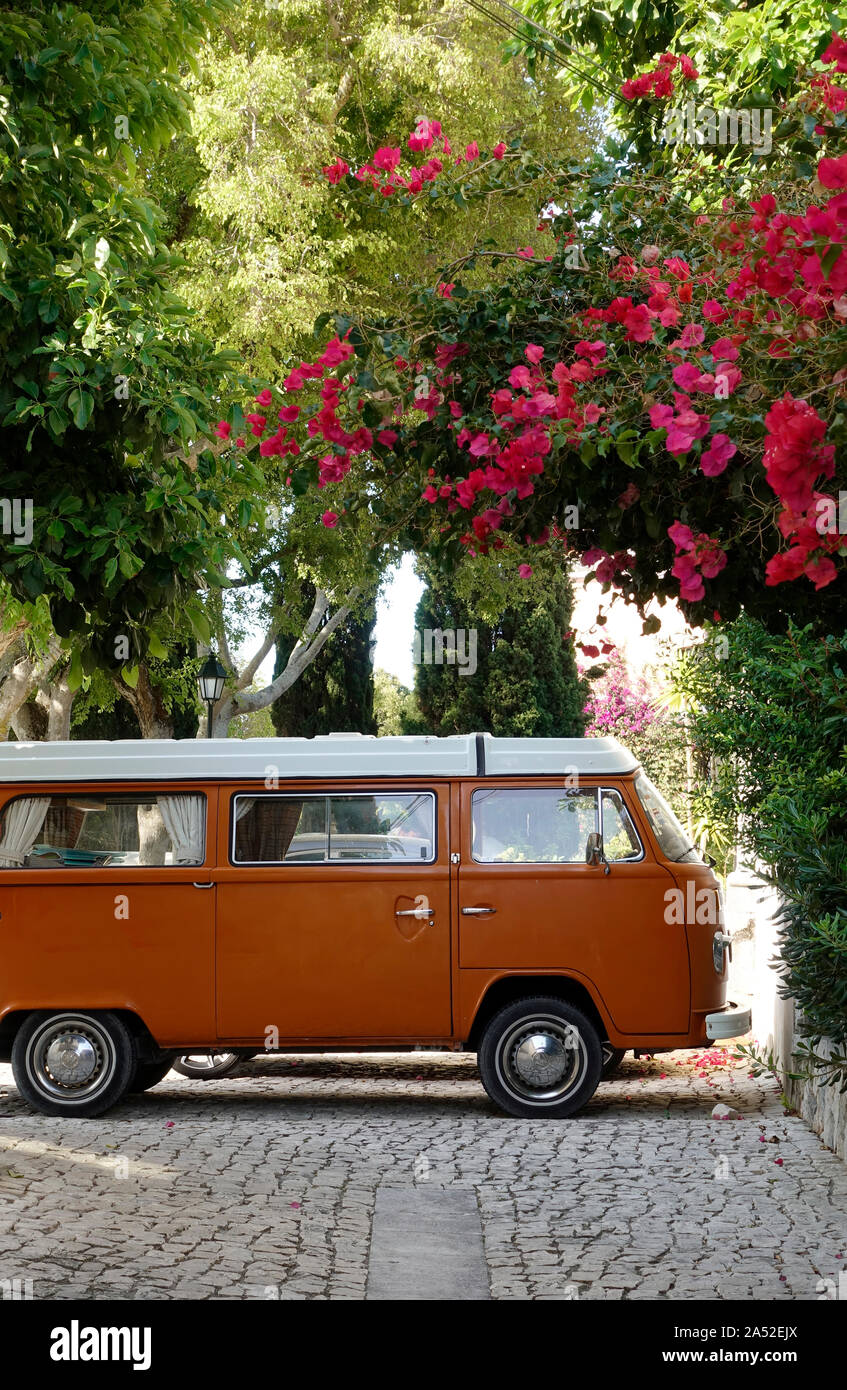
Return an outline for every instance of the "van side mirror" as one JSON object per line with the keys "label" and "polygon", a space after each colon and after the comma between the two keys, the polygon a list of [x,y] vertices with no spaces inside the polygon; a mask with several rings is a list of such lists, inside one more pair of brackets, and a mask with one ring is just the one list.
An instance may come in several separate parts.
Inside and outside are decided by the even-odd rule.
{"label": "van side mirror", "polygon": [[605,867],[604,871],[607,876],[610,872],[610,866],[606,858],[600,832],[589,832],[586,844],[585,863],[597,866],[602,863]]}

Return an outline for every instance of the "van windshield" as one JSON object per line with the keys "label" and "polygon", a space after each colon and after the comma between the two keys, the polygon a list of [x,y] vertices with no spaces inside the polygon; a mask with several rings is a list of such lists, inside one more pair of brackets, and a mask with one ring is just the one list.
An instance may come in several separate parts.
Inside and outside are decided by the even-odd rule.
{"label": "van windshield", "polygon": [[702,862],[696,848],[691,845],[681,824],[664,798],[645,773],[639,772],[635,779],[635,786],[640,800],[663,854],[671,861],[678,862],[684,859],[690,862]]}

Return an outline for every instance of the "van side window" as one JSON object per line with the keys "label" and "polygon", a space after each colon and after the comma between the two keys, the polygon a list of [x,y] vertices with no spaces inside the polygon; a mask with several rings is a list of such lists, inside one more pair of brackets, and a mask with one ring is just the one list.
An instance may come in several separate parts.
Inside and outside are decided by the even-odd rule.
{"label": "van side window", "polygon": [[124,794],[87,794],[82,792],[66,796],[18,797],[6,805],[0,818],[0,870],[12,868],[75,868],[200,865],[205,861],[206,821],[206,799],[204,795],[180,793],[159,796]]}
{"label": "van side window", "polygon": [[405,862],[431,863],[435,858],[435,796],[432,792],[411,793],[388,792],[377,794],[342,794],[325,796],[243,795],[235,796],[233,847],[234,863]]}
{"label": "van side window", "polygon": [[613,789],[604,788],[602,794],[603,846],[606,857],[610,861],[641,858],[643,851],[638,835],[622,797],[619,792]]}
{"label": "van side window", "polygon": [[572,791],[562,788],[494,788],[474,791],[472,799],[472,854],[477,862],[584,863],[587,837],[597,829],[597,793],[595,789]]}

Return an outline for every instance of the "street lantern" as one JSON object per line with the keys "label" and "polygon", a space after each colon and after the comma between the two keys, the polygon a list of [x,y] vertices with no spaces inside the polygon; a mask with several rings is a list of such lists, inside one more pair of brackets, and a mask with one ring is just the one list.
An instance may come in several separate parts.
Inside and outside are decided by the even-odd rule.
{"label": "street lantern", "polygon": [[208,730],[207,737],[212,737],[213,709],[223,693],[227,672],[214,652],[211,651],[198,676],[198,686],[201,699],[206,703],[208,711]]}

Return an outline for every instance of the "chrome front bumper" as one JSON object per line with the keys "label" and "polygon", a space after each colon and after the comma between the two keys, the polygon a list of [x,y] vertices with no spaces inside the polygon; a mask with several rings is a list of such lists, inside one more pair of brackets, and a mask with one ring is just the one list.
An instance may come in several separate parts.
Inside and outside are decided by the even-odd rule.
{"label": "chrome front bumper", "polygon": [[709,1040],[720,1040],[742,1036],[750,1031],[752,1022],[750,1009],[741,1009],[731,1004],[723,1010],[705,1015],[706,1035]]}

